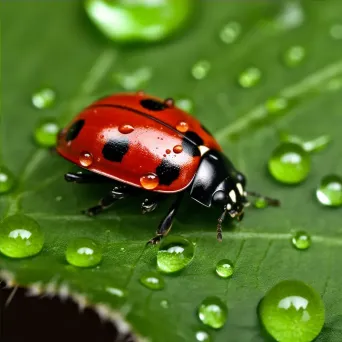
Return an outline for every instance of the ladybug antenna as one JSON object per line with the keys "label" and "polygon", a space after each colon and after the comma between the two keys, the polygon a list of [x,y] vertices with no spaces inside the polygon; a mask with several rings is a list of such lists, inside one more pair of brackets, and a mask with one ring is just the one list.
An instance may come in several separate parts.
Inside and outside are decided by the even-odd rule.
{"label": "ladybug antenna", "polygon": [[280,201],[277,199],[275,199],[261,195],[261,194],[254,192],[247,191],[247,194],[248,196],[257,197],[261,199],[266,201],[268,205],[276,207],[280,206]]}
{"label": "ladybug antenna", "polygon": [[222,240],[222,224],[226,216],[227,212],[226,207],[225,210],[223,212],[220,216],[218,220],[217,229],[217,239],[220,243]]}
{"label": "ladybug antenna", "polygon": [[168,98],[164,100],[164,104],[169,107],[173,107],[174,105],[174,99],[170,98]]}

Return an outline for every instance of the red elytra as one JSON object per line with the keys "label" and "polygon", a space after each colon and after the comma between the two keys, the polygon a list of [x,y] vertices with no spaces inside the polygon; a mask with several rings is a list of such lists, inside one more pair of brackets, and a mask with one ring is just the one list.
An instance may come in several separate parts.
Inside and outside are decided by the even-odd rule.
{"label": "red elytra", "polygon": [[[172,193],[181,191],[189,185],[193,179],[199,166],[201,155],[201,145],[206,149],[221,151],[221,148],[214,138],[203,128],[199,121],[174,105],[169,101],[165,101],[159,98],[141,93],[123,93],[100,99],[85,109],[73,119],[71,123],[62,130],[58,137],[57,150],[61,156],[79,166],[93,172],[136,187],[144,187],[144,175],[157,174],[159,182],[157,186],[153,187],[153,191],[167,193]],[[92,162],[87,165],[80,161],[86,152],[92,156]],[[169,154],[164,153],[168,150],[173,151]]]}

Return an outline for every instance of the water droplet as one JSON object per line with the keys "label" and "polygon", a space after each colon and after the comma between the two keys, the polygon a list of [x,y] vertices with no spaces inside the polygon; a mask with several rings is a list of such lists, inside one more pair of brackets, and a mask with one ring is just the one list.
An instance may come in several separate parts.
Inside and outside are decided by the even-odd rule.
{"label": "water droplet", "polygon": [[198,316],[201,321],[206,325],[214,329],[218,329],[223,327],[227,319],[228,311],[226,305],[217,297],[208,297],[202,302],[198,310]]}
{"label": "water droplet", "polygon": [[291,239],[292,244],[295,248],[300,250],[304,250],[308,249],[311,245],[311,239],[309,235],[306,232],[302,231],[297,231],[299,232],[295,232]]}
{"label": "water droplet", "polygon": [[278,341],[287,342],[306,342],[313,341],[319,334],[323,326],[325,318],[325,312],[324,305],[318,293],[308,285],[300,281],[288,280],[279,283],[269,290],[261,302],[259,308],[259,315],[262,322],[268,333]]}
{"label": "water droplet", "polygon": [[179,122],[176,126],[176,129],[180,132],[184,133],[188,131],[189,127],[188,123],[183,121]]}
{"label": "water droplet", "polygon": [[198,80],[204,79],[208,74],[211,68],[211,65],[209,61],[205,60],[200,60],[193,65],[191,72],[193,77]]}
{"label": "water droplet", "polygon": [[15,183],[15,178],[11,171],[4,166],[1,166],[0,164],[0,195],[8,192],[14,187]]}
{"label": "water droplet", "polygon": [[176,1],[172,0],[154,1],[149,0],[129,1],[87,0],[84,2],[86,11],[93,24],[108,38],[117,42],[153,42],[160,41],[164,39],[180,29],[188,20],[193,11],[193,1],[189,0]]}
{"label": "water droplet", "polygon": [[171,150],[170,149],[166,149],[165,153],[166,151],[166,154],[170,154],[171,152]]}
{"label": "water droplet", "polygon": [[36,108],[41,109],[45,109],[50,107],[54,104],[56,96],[55,92],[52,89],[48,88],[42,88],[35,92],[32,96],[32,103]]}
{"label": "water droplet", "polygon": [[126,297],[126,291],[119,288],[113,287],[106,287],[106,291],[109,293],[113,295],[121,298]]}
{"label": "water droplet", "polygon": [[194,248],[192,243],[186,239],[180,236],[168,236],[162,240],[157,255],[157,265],[159,270],[165,273],[172,273],[177,272],[181,270],[187,266],[192,260],[194,256]]}
{"label": "water droplet", "polygon": [[305,16],[303,8],[301,3],[297,1],[288,1],[284,2],[283,7],[280,13],[277,17],[275,22],[275,26],[277,29],[284,30],[289,30],[294,29],[301,26],[305,20]]}
{"label": "water droplet", "polygon": [[62,201],[63,197],[62,199],[62,196],[57,196],[56,195],[55,200],[58,202]]}
{"label": "water droplet", "polygon": [[88,238],[78,238],[71,241],[68,246],[66,250],[66,260],[72,265],[79,267],[93,267],[97,265],[101,262],[102,258],[102,251],[100,245],[93,240]]}
{"label": "water droplet", "polygon": [[160,303],[161,307],[163,307],[165,309],[169,308],[169,304],[168,300],[162,300]]}
{"label": "water droplet", "polygon": [[184,111],[189,112],[187,113],[192,113],[194,112],[194,108],[195,106],[193,100],[189,99],[191,98],[183,97],[179,97],[175,99],[175,106],[176,106]]}
{"label": "water droplet", "polygon": [[175,145],[173,148],[173,152],[177,154],[181,153],[183,151],[183,147],[180,145]]}
{"label": "water droplet", "polygon": [[130,91],[132,91],[140,89],[145,88],[152,77],[152,69],[148,67],[142,67],[130,72],[119,71],[113,75],[115,81],[124,89]]}
{"label": "water droplet", "polygon": [[128,134],[134,131],[134,127],[128,124],[123,125],[119,126],[118,130],[119,130],[120,133],[124,134]]}
{"label": "water droplet", "polygon": [[284,110],[288,107],[289,104],[287,99],[283,97],[275,97],[268,99],[266,103],[266,108],[269,114],[275,114],[280,112]]}
{"label": "water droplet", "polygon": [[81,165],[85,167],[88,167],[92,165],[93,161],[93,157],[91,153],[85,151],[81,153],[79,159]]}
{"label": "water droplet", "polygon": [[195,335],[196,339],[196,341],[201,342],[210,342],[211,340],[211,338],[209,334],[205,331],[201,330],[202,331],[197,331]]}
{"label": "water droplet", "polygon": [[141,186],[145,189],[150,190],[155,189],[159,184],[159,178],[156,174],[152,173],[148,173],[148,174],[143,175],[140,179]]}
{"label": "water droplet", "polygon": [[300,64],[304,59],[306,55],[306,52],[304,47],[300,46],[291,46],[285,53],[283,59],[285,65],[289,67],[294,67]]}
{"label": "water droplet", "polygon": [[269,171],[273,177],[277,180],[282,183],[291,184],[296,184],[301,182],[305,180],[309,173],[311,165],[311,160],[309,154],[299,145],[292,143],[283,143],[274,150],[268,163],[268,167]]}
{"label": "water droplet", "polygon": [[44,238],[39,225],[34,219],[22,214],[17,214],[6,217],[0,224],[0,252],[9,257],[14,258],[22,258],[32,256],[38,254],[42,249],[44,242]]}
{"label": "water droplet", "polygon": [[219,34],[221,41],[227,44],[230,44],[236,41],[239,36],[241,32],[241,26],[238,22],[232,21],[224,26],[221,30]]}
{"label": "water droplet", "polygon": [[330,29],[330,33],[331,37],[338,40],[342,39],[342,24],[337,24],[333,25]]}
{"label": "water droplet", "polygon": [[253,206],[258,209],[264,209],[264,208],[268,207],[268,203],[266,199],[262,197],[258,198],[256,198],[253,203]]}
{"label": "water droplet", "polygon": [[59,132],[60,129],[58,125],[55,120],[51,119],[45,119],[40,122],[36,128],[34,132],[34,137],[35,141],[39,146],[43,147],[47,147],[47,148],[55,146],[57,141],[57,136]]}
{"label": "water droplet", "polygon": [[146,287],[152,290],[161,290],[164,288],[165,284],[163,279],[159,274],[151,272],[144,274],[140,279],[141,284],[142,284]]}
{"label": "water droplet", "polygon": [[238,80],[239,84],[244,88],[250,88],[256,85],[260,82],[262,74],[261,73],[260,69],[259,69],[255,67],[249,67],[240,74]]}
{"label": "water droplet", "polygon": [[216,273],[222,278],[228,278],[232,276],[234,272],[234,268],[233,264],[230,260],[226,259],[223,259],[218,262],[216,266]]}
{"label": "water droplet", "polygon": [[321,181],[319,186],[316,191],[316,196],[319,202],[324,205],[333,207],[342,206],[342,177],[331,174],[333,175],[328,175],[324,177]]}

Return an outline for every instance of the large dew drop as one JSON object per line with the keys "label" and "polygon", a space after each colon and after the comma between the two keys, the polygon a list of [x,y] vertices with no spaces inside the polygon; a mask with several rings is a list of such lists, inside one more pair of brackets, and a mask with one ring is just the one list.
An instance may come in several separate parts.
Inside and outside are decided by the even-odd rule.
{"label": "large dew drop", "polygon": [[38,254],[42,249],[44,242],[44,238],[39,225],[34,219],[22,214],[17,214],[6,217],[0,224],[0,252],[9,257],[14,258],[22,258],[32,256]]}
{"label": "large dew drop", "polygon": [[108,38],[117,42],[155,42],[160,41],[170,36],[176,31],[180,29],[187,21],[192,12],[193,6],[195,2],[192,0],[157,0],[159,1],[143,0],[135,1],[129,0],[112,1],[104,0],[86,0],[84,3],[87,14],[96,27]]}
{"label": "large dew drop", "polygon": [[40,121],[34,132],[34,137],[35,141],[39,146],[48,148],[51,147],[55,146],[57,141],[57,135],[59,131],[59,127],[55,120],[51,119],[47,119]]}
{"label": "large dew drop", "polygon": [[33,106],[39,109],[45,109],[53,106],[56,96],[55,91],[49,88],[44,88],[37,90],[32,96],[32,102]]}
{"label": "large dew drop", "polygon": [[102,258],[102,250],[100,245],[91,239],[87,238],[78,238],[71,241],[68,246],[66,250],[66,259],[69,264],[79,267],[93,267],[97,265],[101,262]]}
{"label": "large dew drop", "polygon": [[310,235],[303,231],[299,231],[294,233],[291,239],[292,244],[296,249],[300,250],[304,250],[308,249],[311,245],[311,239]]}
{"label": "large dew drop", "polygon": [[259,315],[262,323],[267,331],[276,341],[287,342],[311,342],[318,336],[323,326],[325,318],[325,312],[324,305],[318,293],[312,288],[303,282],[291,280],[287,280],[279,283],[270,290],[268,292],[262,300],[259,307]]}
{"label": "large dew drop", "polygon": [[168,236],[161,242],[159,250],[157,254],[157,264],[158,268],[161,272],[168,273],[174,273],[179,271],[185,268],[192,260],[194,256],[194,248],[192,243],[186,239],[182,237],[178,236]]}
{"label": "large dew drop", "polygon": [[335,207],[342,206],[342,177],[333,174],[323,177],[319,186],[316,191],[316,196],[319,202],[325,206]]}
{"label": "large dew drop", "polygon": [[222,278],[228,278],[232,276],[234,272],[234,268],[233,264],[230,260],[226,259],[223,259],[219,261],[216,266],[216,274]]}
{"label": "large dew drop", "polygon": [[268,167],[269,171],[274,178],[278,181],[282,183],[291,184],[296,184],[301,182],[305,180],[310,172],[311,164],[311,160],[309,154],[299,145],[292,143],[281,143],[273,152],[268,162]]}

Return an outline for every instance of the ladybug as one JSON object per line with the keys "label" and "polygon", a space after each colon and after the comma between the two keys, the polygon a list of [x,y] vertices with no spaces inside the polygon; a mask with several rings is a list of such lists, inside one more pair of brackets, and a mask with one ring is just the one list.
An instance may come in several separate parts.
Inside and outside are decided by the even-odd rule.
{"label": "ladybug", "polygon": [[[175,194],[175,199],[166,215],[160,223],[155,236],[148,243],[158,243],[169,231],[184,194],[187,192],[191,198],[206,207],[219,206],[223,210],[218,220],[217,229],[217,240],[222,241],[222,223],[227,215],[240,221],[243,217],[244,209],[249,203],[247,195],[262,196],[258,194],[245,191],[246,178],[223,153],[222,149],[216,140],[200,122],[182,110],[176,107],[172,99],[163,100],[139,91],[138,93],[120,93],[100,99],[83,110],[58,134],[57,151],[62,157],[88,171],[65,174],[65,181],[79,183],[112,182],[110,192],[100,200],[99,204],[84,211],[88,216],[95,216],[118,201],[142,192],[146,195],[141,207],[143,213],[152,212],[166,195]],[[271,205],[278,206],[280,201],[263,197]]]}

